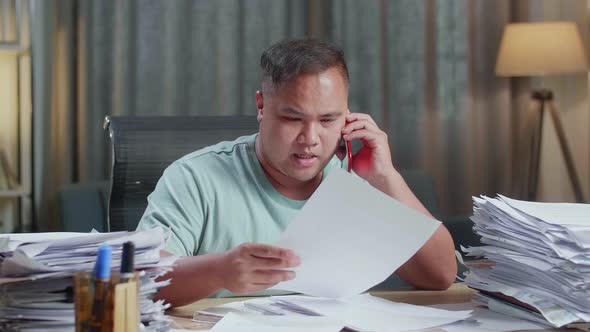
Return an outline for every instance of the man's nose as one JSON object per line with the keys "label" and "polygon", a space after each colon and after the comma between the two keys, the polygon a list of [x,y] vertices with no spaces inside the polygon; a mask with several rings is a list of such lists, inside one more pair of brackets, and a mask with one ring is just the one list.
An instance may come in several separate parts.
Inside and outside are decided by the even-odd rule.
{"label": "man's nose", "polygon": [[319,138],[318,129],[314,123],[308,123],[304,124],[298,137],[298,143],[303,144],[310,146],[314,146],[318,144],[319,142]]}

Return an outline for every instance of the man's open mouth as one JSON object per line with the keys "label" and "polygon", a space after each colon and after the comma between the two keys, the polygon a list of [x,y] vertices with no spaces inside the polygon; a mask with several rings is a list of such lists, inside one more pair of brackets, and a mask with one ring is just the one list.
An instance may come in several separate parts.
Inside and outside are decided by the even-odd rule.
{"label": "man's open mouth", "polygon": [[316,155],[312,154],[296,154],[294,155],[298,158],[305,159],[311,159],[316,157]]}

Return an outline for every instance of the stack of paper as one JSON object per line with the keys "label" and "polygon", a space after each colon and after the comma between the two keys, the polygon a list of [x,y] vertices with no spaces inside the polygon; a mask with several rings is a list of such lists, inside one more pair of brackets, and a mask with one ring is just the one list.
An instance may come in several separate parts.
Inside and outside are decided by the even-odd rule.
{"label": "stack of paper", "polygon": [[247,301],[230,303],[214,308],[198,312],[203,315],[216,315],[224,317],[212,331],[224,331],[224,327],[231,325],[225,321],[237,322],[236,314],[242,316],[242,320],[254,321],[261,326],[279,326],[287,328],[302,327],[297,324],[305,324],[309,328],[325,328],[330,327],[337,331],[343,326],[350,330],[357,331],[382,331],[386,332],[401,331],[411,331],[441,326],[468,319],[472,310],[453,311],[393,302],[372,296],[368,294],[362,294],[340,299],[335,299],[292,295],[253,299]]}
{"label": "stack of paper", "polygon": [[73,330],[75,320],[72,284],[72,277],[75,272],[93,270],[98,248],[103,242],[113,247],[112,262],[113,268],[119,268],[121,259],[123,243],[129,241],[135,243],[135,267],[141,270],[140,279],[140,309],[142,322],[154,331],[165,331],[170,328],[171,320],[163,314],[167,306],[161,302],[153,302],[151,298],[158,288],[167,285],[169,281],[155,282],[156,278],[170,270],[176,257],[160,257],[159,252],[167,239],[168,233],[159,227],[148,231],[105,233],[54,233],[8,234],[0,236],[0,325],[0,330],[9,329],[21,330],[31,328],[60,331]]}
{"label": "stack of paper", "polygon": [[477,301],[487,305],[494,310],[532,320],[545,322],[554,327],[559,327],[576,322],[590,323],[590,205],[580,204],[524,202],[500,196],[496,198],[474,198],[474,230],[480,235],[483,246],[464,249],[470,256],[482,256],[496,262],[494,267],[473,267],[466,275],[465,282],[471,287],[482,290]]}

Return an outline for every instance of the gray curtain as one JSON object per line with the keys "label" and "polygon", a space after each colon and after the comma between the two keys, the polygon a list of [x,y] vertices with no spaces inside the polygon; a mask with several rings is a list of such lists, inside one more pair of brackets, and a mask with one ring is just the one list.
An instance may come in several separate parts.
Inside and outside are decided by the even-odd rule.
{"label": "gray curtain", "polygon": [[306,36],[310,28],[307,19],[308,1],[268,0],[210,0],[179,0],[77,1],[73,0],[55,1],[33,0],[32,10],[33,20],[32,30],[34,61],[34,124],[36,222],[39,230],[58,229],[57,195],[61,185],[106,179],[110,168],[107,141],[102,126],[105,115],[203,115],[256,114],[254,94],[258,86],[258,61],[260,52],[269,45],[284,38]]}
{"label": "gray curtain", "polygon": [[351,72],[351,110],[370,113],[389,135],[395,166],[401,169],[418,168],[427,170],[435,179],[443,215],[469,215],[471,211],[471,196],[480,194],[511,193],[512,161],[512,100],[507,79],[497,79],[494,74],[495,57],[503,26],[508,22],[514,9],[508,1],[463,0],[415,1],[362,1],[334,1],[332,31],[334,38],[344,46]]}
{"label": "gray curtain", "polygon": [[304,36],[306,31],[305,1],[267,0],[244,1],[232,0],[202,1],[184,0],[165,1],[153,0],[111,1],[79,1],[79,48],[81,98],[78,111],[80,118],[78,124],[80,141],[78,142],[80,179],[105,178],[109,172],[105,167],[107,151],[101,125],[105,115],[210,115],[255,114],[254,94],[258,85],[258,57],[266,46],[283,38]]}
{"label": "gray curtain", "polygon": [[77,161],[80,157],[76,152],[77,141],[76,132],[86,130],[78,127],[76,122],[77,116],[76,108],[78,99],[78,91],[76,73],[76,55],[74,1],[55,1],[33,0],[29,3],[31,7],[31,45],[33,73],[33,189],[33,230],[56,230],[58,218],[57,190],[64,184],[74,182],[78,172]]}
{"label": "gray curtain", "polygon": [[34,0],[33,37],[35,69],[35,169],[36,214],[40,229],[56,228],[55,214],[49,213],[60,186],[66,183],[106,179],[108,175],[108,146],[101,126],[105,115],[154,115],[255,114],[254,93],[258,87],[258,62],[261,51],[275,41],[289,37],[315,36],[334,40],[342,45],[349,63],[351,78],[350,109],[354,111],[370,113],[389,135],[395,164],[399,169],[418,168],[427,170],[435,179],[443,213],[448,215],[470,215],[472,194],[510,193],[512,170],[514,126],[513,113],[514,95],[508,80],[494,78],[493,67],[503,25],[514,17],[515,6],[508,1],[430,0],[417,1],[353,0],[326,1],[250,0],[200,0],[54,1]]}

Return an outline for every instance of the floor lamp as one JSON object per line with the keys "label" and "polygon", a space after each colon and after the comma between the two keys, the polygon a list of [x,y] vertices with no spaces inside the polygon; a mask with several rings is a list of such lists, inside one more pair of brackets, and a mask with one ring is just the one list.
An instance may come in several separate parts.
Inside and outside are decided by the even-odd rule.
{"label": "floor lamp", "polygon": [[[496,75],[501,76],[513,77],[518,76],[544,76],[588,71],[587,59],[576,24],[572,22],[540,22],[538,23],[518,23],[508,24],[504,29],[496,65]],[[539,89],[532,92],[531,96],[534,106],[529,112],[525,125],[523,144],[520,151],[521,155],[525,154],[529,161],[527,169],[527,200],[535,201],[538,184],[543,120],[545,112],[549,112],[556,131],[562,155],[564,159],[571,184],[577,201],[584,202],[585,200],[560,118],[553,102],[554,93],[547,89]],[[519,164],[521,168],[524,163]]]}

